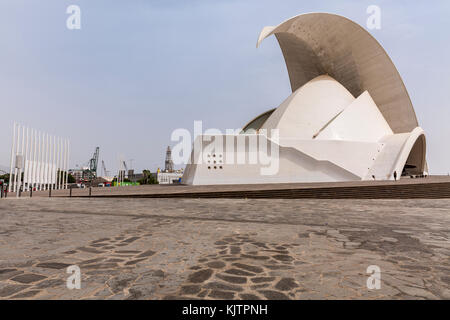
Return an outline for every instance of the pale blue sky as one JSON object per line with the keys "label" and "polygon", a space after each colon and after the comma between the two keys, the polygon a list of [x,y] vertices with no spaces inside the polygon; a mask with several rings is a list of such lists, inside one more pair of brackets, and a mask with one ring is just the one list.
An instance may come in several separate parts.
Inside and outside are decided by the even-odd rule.
{"label": "pale blue sky", "polygon": [[[0,165],[8,165],[12,124],[14,120],[59,136],[69,137],[71,141],[71,167],[88,161],[96,146],[100,146],[100,159],[104,159],[108,169],[116,169],[118,153],[133,160],[133,166],[138,170],[162,166],[167,145],[171,144],[170,135],[175,128],[186,128],[193,131],[193,120],[203,120],[204,128],[238,128],[258,114],[280,104],[290,93],[288,77],[281,52],[274,37],[265,40],[259,50],[254,47],[260,30],[267,25],[275,25],[292,16],[308,12],[329,12],[343,15],[365,26],[367,5],[379,5],[382,11],[382,29],[370,31],[387,51],[401,74],[413,102],[420,124],[427,134],[429,168],[435,174],[450,172],[450,152],[448,145],[450,134],[450,74],[450,36],[450,1],[306,1],[228,0],[224,1],[80,0],[1,0],[0,5]],[[72,4],[80,5],[82,30],[67,30],[66,25],[66,8]]]}

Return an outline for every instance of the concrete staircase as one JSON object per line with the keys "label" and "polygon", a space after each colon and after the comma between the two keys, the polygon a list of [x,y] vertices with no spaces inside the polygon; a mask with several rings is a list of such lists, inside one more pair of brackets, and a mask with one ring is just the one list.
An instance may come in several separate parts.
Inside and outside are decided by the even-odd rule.
{"label": "concrete staircase", "polygon": [[266,198],[289,199],[433,199],[450,198],[450,182],[440,182],[436,183],[393,184],[365,186],[349,186],[302,188],[297,188],[254,190],[220,191],[184,192],[170,193],[138,194],[94,195],[91,197],[102,198],[191,198]]}

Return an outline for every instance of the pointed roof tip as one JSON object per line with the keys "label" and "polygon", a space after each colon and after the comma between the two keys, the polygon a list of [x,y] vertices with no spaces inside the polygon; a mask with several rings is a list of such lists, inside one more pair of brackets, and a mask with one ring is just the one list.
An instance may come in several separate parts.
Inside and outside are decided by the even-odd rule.
{"label": "pointed roof tip", "polygon": [[273,26],[265,26],[260,33],[258,39],[256,46],[256,48],[258,48],[262,41],[266,38],[271,35],[272,31],[277,27]]}

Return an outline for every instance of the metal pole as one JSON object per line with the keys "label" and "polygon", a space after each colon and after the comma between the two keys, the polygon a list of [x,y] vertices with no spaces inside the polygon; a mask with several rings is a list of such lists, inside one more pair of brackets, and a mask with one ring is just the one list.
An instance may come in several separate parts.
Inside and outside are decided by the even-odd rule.
{"label": "metal pole", "polygon": [[55,162],[55,136],[51,136],[50,139],[51,148],[49,149],[51,150],[50,155],[50,159],[52,171],[51,173],[50,180],[51,186],[50,186],[54,191],[55,189],[55,176],[56,178],[55,169],[56,169]]}
{"label": "metal pole", "polygon": [[42,186],[42,190],[47,190],[46,187],[46,179],[45,181],[46,173],[46,146],[47,148],[46,141],[46,134],[47,133],[43,132],[42,137],[42,182],[41,180]]}
{"label": "metal pole", "polygon": [[62,147],[61,138],[58,138],[58,160],[59,166],[58,164],[59,169],[58,176],[58,189],[61,189],[62,183],[61,179],[62,175]]}
{"label": "metal pole", "polygon": [[64,138],[62,141],[63,147],[63,151],[62,155],[63,159],[63,164],[62,181],[62,189],[66,189],[66,179],[65,181],[66,173],[66,142]]}
{"label": "metal pole", "polygon": [[65,149],[64,145],[64,141],[61,137],[61,169],[62,169],[60,173],[61,177],[60,179],[61,181],[60,189],[63,189],[64,187],[64,172],[65,168],[64,157]]}
{"label": "metal pole", "polygon": [[42,143],[41,137],[41,133],[39,130],[38,135],[38,147],[37,166],[37,180],[36,182],[37,186],[37,190],[41,191],[41,141]]}
{"label": "metal pole", "polygon": [[[17,124],[17,131],[16,142],[15,155],[17,161],[17,156],[20,145],[20,124]],[[16,166],[15,165],[14,172],[14,179],[13,192],[15,192],[17,191],[17,187],[18,175],[17,176],[18,170]]]}
{"label": "metal pole", "polygon": [[46,133],[43,133],[42,140],[43,144],[42,145],[42,190],[47,190],[46,185],[46,165],[47,167],[46,160],[46,150],[47,146],[46,139]]}
{"label": "metal pole", "polygon": [[30,151],[28,159],[28,169],[27,180],[28,184],[27,185],[27,189],[28,191],[32,190],[33,186],[32,181],[33,165],[33,161],[32,161],[34,153],[34,129],[31,129],[30,132]]}
{"label": "metal pole", "polygon": [[49,152],[49,134],[47,134],[46,137],[46,150],[45,169],[46,167],[45,178],[46,188],[47,190],[50,186],[49,179],[50,168],[49,159],[50,161]]}
{"label": "metal pole", "polygon": [[[23,160],[22,161],[21,169],[20,167],[19,169],[18,178],[18,182],[17,197],[20,197],[21,193],[22,181],[23,163]],[[22,126],[22,138],[21,149],[21,153],[22,159],[23,159],[24,151],[25,137],[25,127]]]}
{"label": "metal pole", "polygon": [[26,145],[24,157],[24,170],[23,185],[23,189],[24,191],[28,191],[28,167],[29,149],[29,127],[27,127],[26,132]]}
{"label": "metal pole", "polygon": [[68,162],[69,146],[69,142],[67,138],[65,141],[66,146],[65,161],[65,184],[64,189],[67,189],[68,179]]}
{"label": "metal pole", "polygon": [[53,152],[52,175],[52,182],[53,186],[52,187],[54,191],[56,188],[56,138],[57,137],[53,136]]}
{"label": "metal pole", "polygon": [[35,129],[33,134],[34,138],[34,143],[33,154],[33,158],[32,177],[32,189],[34,189],[36,185],[36,175],[37,167],[36,163],[37,147],[37,132]]}
{"label": "metal pole", "polygon": [[45,133],[42,132],[41,139],[41,143],[40,162],[40,174],[39,172],[40,180],[40,190],[44,190],[44,175],[45,165],[44,161],[45,151]]}
{"label": "metal pole", "polygon": [[41,170],[40,174],[41,180],[41,190],[45,190],[45,151],[46,146],[45,143],[45,134],[46,133],[42,132],[42,142],[41,161]]}
{"label": "metal pole", "polygon": [[13,133],[11,150],[10,165],[8,189],[8,192],[12,192],[11,191],[13,171],[13,164],[15,149],[16,130],[16,122],[14,122],[13,129]]}
{"label": "metal pole", "polygon": [[56,138],[56,146],[57,150],[56,151],[56,160],[55,158],[56,163],[55,184],[55,188],[57,191],[58,187],[58,181],[59,171],[58,173],[59,167],[59,140],[60,139]]}
{"label": "metal pole", "polygon": [[40,141],[41,143],[40,137],[40,133],[38,130],[36,133],[37,146],[36,159],[35,167],[36,165],[35,180],[35,186],[37,192],[39,189],[39,179],[40,161]]}
{"label": "metal pole", "polygon": [[[19,153],[20,143],[20,124],[18,124],[17,127],[16,145],[15,154],[15,161],[17,160],[17,154]],[[16,193],[17,189],[17,182],[18,178],[17,177],[18,169],[15,162],[14,177],[13,192]]]}
{"label": "metal pole", "polygon": [[60,138],[58,139],[59,151],[58,155],[59,163],[58,183],[58,189],[61,189],[62,185],[62,179],[61,181],[62,175],[62,151],[62,139]]}

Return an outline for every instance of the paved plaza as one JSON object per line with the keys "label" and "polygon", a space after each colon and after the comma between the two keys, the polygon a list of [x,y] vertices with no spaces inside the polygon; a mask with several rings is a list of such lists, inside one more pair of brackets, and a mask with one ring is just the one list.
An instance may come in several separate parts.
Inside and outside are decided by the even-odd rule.
{"label": "paved plaza", "polygon": [[[0,299],[297,299],[450,299],[450,200],[313,200],[291,199],[150,199],[90,198],[15,198],[0,199]],[[67,267],[71,265],[78,265],[81,271],[81,289],[66,288]],[[381,273],[381,289],[367,289],[367,268],[371,265],[379,266]]]}

